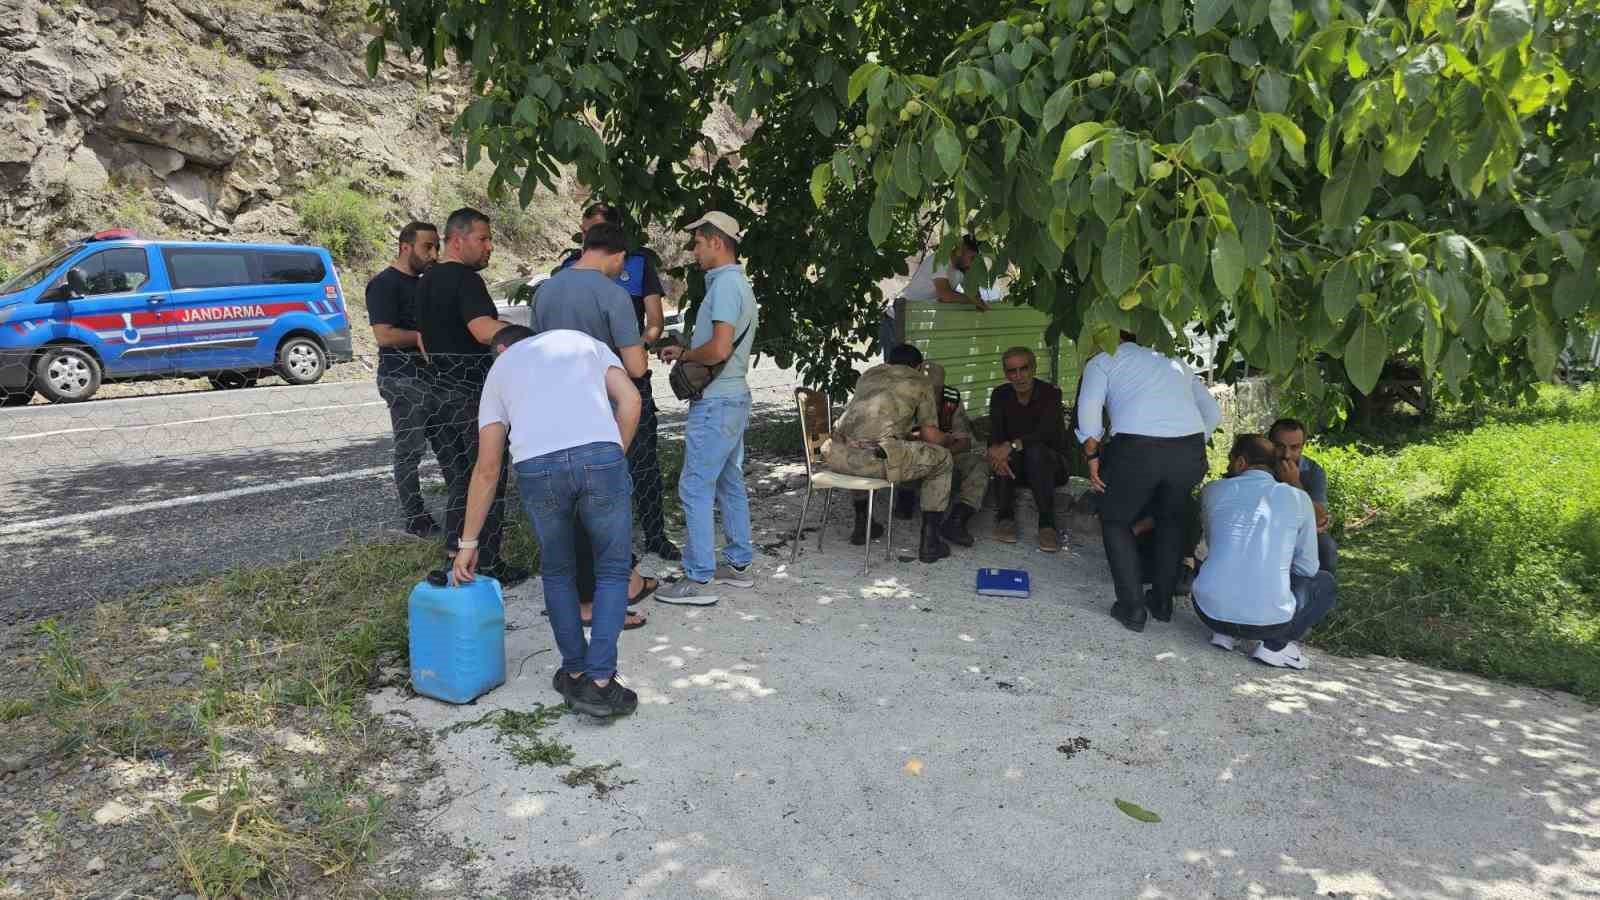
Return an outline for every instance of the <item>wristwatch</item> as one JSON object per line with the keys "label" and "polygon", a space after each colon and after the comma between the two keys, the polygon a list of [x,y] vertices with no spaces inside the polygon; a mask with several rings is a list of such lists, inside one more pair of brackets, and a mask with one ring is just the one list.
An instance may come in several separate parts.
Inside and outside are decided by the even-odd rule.
{"label": "wristwatch", "polygon": [[1021,441],[1017,439],[1013,439],[1008,443],[1012,451],[1020,451],[1022,447]]}

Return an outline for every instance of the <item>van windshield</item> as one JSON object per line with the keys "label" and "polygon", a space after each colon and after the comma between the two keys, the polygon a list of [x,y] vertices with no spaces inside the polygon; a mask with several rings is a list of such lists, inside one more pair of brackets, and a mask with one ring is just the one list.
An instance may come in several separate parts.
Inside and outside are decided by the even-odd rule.
{"label": "van windshield", "polygon": [[47,277],[62,263],[69,257],[81,249],[81,245],[72,245],[49,257],[30,266],[21,273],[0,286],[0,296],[27,290],[37,285]]}

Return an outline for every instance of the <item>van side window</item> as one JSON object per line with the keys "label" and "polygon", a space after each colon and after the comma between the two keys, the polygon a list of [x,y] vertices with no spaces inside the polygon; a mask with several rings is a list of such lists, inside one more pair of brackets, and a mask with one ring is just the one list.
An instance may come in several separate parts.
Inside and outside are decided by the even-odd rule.
{"label": "van side window", "polygon": [[316,253],[288,251],[261,251],[257,254],[259,259],[260,283],[269,284],[309,284],[322,282],[326,276],[325,268],[320,256]]}
{"label": "van side window", "polygon": [[174,290],[249,285],[255,282],[251,276],[249,251],[232,249],[186,248],[163,249],[163,255]]}
{"label": "van side window", "polygon": [[108,249],[94,254],[75,266],[84,274],[88,287],[87,296],[132,292],[137,291],[149,281],[148,261],[145,249],[135,247]]}

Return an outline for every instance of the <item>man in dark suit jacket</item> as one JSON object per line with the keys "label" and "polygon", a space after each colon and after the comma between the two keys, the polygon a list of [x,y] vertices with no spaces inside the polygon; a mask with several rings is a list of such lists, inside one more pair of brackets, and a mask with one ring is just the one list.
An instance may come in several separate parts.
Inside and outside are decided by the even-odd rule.
{"label": "man in dark suit jacket", "polygon": [[1054,490],[1067,479],[1066,454],[1068,449],[1062,393],[1057,386],[1035,378],[1036,360],[1033,350],[1016,346],[1003,353],[1002,362],[1007,383],[994,389],[990,399],[990,435],[987,459],[994,474],[997,509],[995,539],[1012,544],[1019,540],[1015,518],[1015,492],[1019,483],[1031,489],[1038,512],[1038,547],[1045,552],[1056,552],[1061,545],[1055,519]]}

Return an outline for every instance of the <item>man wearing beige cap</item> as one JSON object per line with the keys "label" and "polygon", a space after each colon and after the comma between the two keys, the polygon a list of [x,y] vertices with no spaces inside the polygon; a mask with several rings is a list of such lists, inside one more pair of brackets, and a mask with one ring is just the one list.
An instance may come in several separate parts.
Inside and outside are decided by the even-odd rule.
{"label": "man wearing beige cap", "polygon": [[[742,232],[736,220],[724,213],[711,211],[685,228],[693,234],[693,255],[705,273],[706,293],[698,308],[687,351],[677,346],[663,347],[660,358],[665,362],[687,361],[722,368],[690,404],[685,425],[685,446],[679,489],[687,531],[683,555],[685,577],[657,591],[657,601],[674,604],[711,605],[718,601],[716,585],[753,588],[753,554],[748,499],[743,479],[744,437],[751,410],[751,394],[745,377],[758,323],[758,308],[753,291],[737,259]],[[715,552],[715,508],[720,506],[726,543],[720,561]]]}

